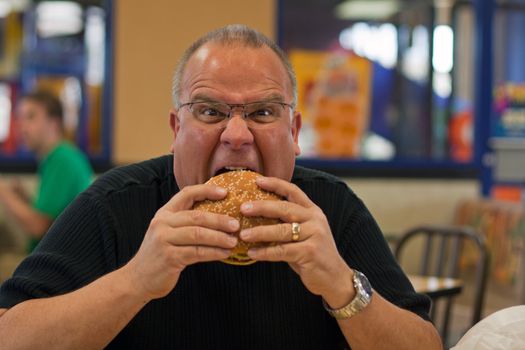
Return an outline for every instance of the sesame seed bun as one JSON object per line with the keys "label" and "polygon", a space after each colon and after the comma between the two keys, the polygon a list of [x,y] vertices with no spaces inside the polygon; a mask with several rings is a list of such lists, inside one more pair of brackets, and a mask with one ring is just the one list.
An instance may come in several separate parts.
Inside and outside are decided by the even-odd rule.
{"label": "sesame seed bun", "polygon": [[[240,209],[241,204],[248,201],[265,200],[282,200],[282,198],[275,194],[261,189],[255,181],[260,174],[247,170],[234,170],[213,177],[206,182],[226,189],[228,193],[224,199],[215,201],[207,200],[199,202],[194,205],[193,209],[228,215],[240,221],[240,229],[233,234],[238,237],[240,230],[261,225],[270,225],[279,223],[281,220],[258,217],[246,217],[241,214]],[[249,258],[246,253],[249,248],[257,246],[262,246],[268,243],[251,243],[245,242],[239,239],[237,246],[232,250],[232,254],[223,262],[236,265],[248,265],[256,262]]]}

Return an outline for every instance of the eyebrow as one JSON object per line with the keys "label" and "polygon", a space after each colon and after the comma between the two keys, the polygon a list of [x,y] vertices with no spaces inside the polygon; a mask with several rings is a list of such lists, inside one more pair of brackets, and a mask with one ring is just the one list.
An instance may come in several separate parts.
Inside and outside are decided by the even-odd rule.
{"label": "eyebrow", "polygon": [[[257,100],[246,102],[244,103],[263,102],[283,102],[284,104],[284,97],[280,94],[275,93],[271,93],[267,95],[266,96],[265,94],[263,98]],[[190,100],[191,102],[200,101],[204,102],[221,103],[225,103],[230,104],[232,103],[222,101],[211,97],[208,95],[200,93],[198,93],[193,96]]]}
{"label": "eyebrow", "polygon": [[221,102],[221,101],[215,99],[208,96],[209,95],[201,94],[196,94],[189,100],[192,102],[196,101],[211,102],[216,102],[214,103]]}
{"label": "eyebrow", "polygon": [[284,102],[285,100],[284,96],[283,96],[280,94],[275,93],[271,93],[267,95],[266,95],[264,99],[264,101],[280,102]]}

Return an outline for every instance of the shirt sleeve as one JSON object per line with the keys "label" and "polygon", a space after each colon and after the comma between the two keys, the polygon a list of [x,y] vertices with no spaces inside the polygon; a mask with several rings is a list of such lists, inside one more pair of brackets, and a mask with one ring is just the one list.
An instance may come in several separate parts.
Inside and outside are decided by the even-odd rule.
{"label": "shirt sleeve", "polygon": [[105,274],[115,269],[116,261],[114,251],[114,229],[110,213],[101,203],[91,198],[84,193],[78,197],[54,223],[36,250],[23,261],[15,271],[13,276],[2,284],[0,288],[0,308],[9,308],[25,300],[48,297],[62,294],[73,291],[86,285]]}
{"label": "shirt sleeve", "polygon": [[430,299],[425,295],[416,293],[408,278],[399,265],[392,253],[378,225],[362,201],[351,191],[347,190],[346,202],[347,218],[341,238],[340,252],[349,265],[364,273],[370,281],[375,290],[386,299],[399,307],[412,311],[424,319],[429,320]]}
{"label": "shirt sleeve", "polygon": [[67,160],[53,159],[51,163],[46,166],[41,175],[40,182],[36,198],[33,206],[38,211],[45,214],[54,219],[60,214],[79,193],[79,187],[78,182],[82,180],[73,163]]}

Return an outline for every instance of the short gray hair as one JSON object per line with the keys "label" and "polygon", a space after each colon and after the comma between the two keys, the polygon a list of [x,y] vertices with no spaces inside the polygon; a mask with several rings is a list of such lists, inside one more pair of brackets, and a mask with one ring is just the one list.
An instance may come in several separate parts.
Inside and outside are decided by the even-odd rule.
{"label": "short gray hair", "polygon": [[187,64],[192,55],[202,46],[210,42],[215,42],[224,45],[233,45],[238,44],[253,48],[259,48],[266,46],[275,52],[285,68],[291,83],[293,92],[293,104],[297,99],[297,87],[296,76],[290,61],[282,49],[271,40],[263,34],[245,25],[236,24],[226,26],[210,32],[198,39],[184,52],[176,67],[172,84],[172,97],[174,105],[178,108],[180,105],[181,82],[184,71]]}

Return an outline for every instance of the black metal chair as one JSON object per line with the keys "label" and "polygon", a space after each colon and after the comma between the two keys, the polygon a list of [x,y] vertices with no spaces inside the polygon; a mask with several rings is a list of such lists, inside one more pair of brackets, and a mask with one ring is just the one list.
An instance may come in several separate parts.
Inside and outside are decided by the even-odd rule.
{"label": "black metal chair", "polygon": [[[395,248],[394,253],[397,259],[401,264],[401,256],[408,243],[414,241],[418,237],[423,237],[423,247],[420,258],[419,274],[423,276],[429,276],[453,278],[459,278],[461,253],[465,250],[463,245],[465,241],[471,241],[476,249],[479,257],[476,264],[475,286],[472,310],[471,326],[477,323],[481,318],[487,281],[489,262],[489,254],[483,237],[470,227],[462,226],[428,225],[413,228],[401,236]],[[442,320],[440,331],[443,341],[446,345],[449,328],[449,321],[452,309],[454,296],[442,297],[445,304]],[[430,316],[435,323],[437,322],[436,305],[438,298],[433,298]]]}

